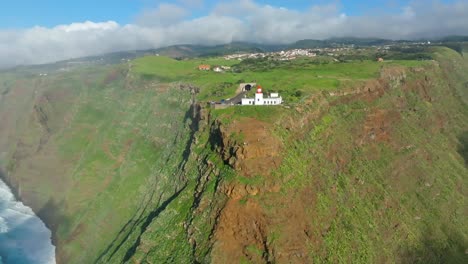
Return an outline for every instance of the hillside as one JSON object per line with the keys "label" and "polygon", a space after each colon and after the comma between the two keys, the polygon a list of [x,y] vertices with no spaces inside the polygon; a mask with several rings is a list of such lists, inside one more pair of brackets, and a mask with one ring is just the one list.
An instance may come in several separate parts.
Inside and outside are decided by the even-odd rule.
{"label": "hillside", "polygon": [[[29,204],[54,231],[54,241],[60,249],[57,260],[62,263],[69,263],[72,255],[74,263],[87,263],[101,254],[120,228],[140,209],[157,202],[168,189],[172,191],[182,185],[180,173],[172,167],[183,166],[183,155],[190,133],[188,126],[191,96],[189,91],[173,86],[140,83],[126,78],[126,69],[117,68],[92,68],[45,78],[38,77],[15,80],[4,77],[7,89],[2,91],[0,108],[2,123],[1,130],[2,167],[6,173],[8,182],[15,187],[20,197]],[[80,251],[86,247],[86,254]]]}
{"label": "hillside", "polygon": [[[381,63],[371,61],[329,62],[301,59],[289,62],[254,61],[241,63],[224,61],[217,58],[203,58],[180,61],[161,56],[147,56],[121,65],[80,67],[72,71],[40,76],[19,69],[0,74],[0,162],[1,174],[24,202],[32,207],[53,231],[58,263],[329,263],[462,263],[466,261],[466,246],[468,242],[467,202],[468,148],[468,62],[467,57],[447,48],[432,48],[431,53],[435,60],[397,60]],[[233,107],[221,110],[210,109],[207,102],[233,96],[240,82],[256,80],[270,91],[280,91],[286,101],[285,107]],[[196,66],[202,63],[238,67],[239,71],[220,74],[196,71]]]}

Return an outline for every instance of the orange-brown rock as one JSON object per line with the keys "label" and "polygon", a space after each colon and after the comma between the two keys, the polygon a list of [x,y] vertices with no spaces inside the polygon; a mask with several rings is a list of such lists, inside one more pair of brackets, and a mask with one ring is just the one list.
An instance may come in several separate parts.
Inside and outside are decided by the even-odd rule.
{"label": "orange-brown rock", "polygon": [[280,166],[281,160],[280,153],[282,145],[279,139],[272,133],[271,129],[272,125],[252,118],[243,118],[226,126],[221,126],[220,130],[222,139],[222,151],[223,159],[226,161],[243,176],[250,177],[260,175],[270,175],[272,171]]}

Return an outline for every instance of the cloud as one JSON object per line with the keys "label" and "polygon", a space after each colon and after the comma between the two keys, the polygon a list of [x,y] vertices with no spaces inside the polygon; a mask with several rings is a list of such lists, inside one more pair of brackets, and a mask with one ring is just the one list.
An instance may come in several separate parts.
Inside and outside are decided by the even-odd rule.
{"label": "cloud", "polygon": [[44,63],[76,57],[86,56],[90,54],[96,54],[111,51],[117,49],[124,49],[138,43],[131,43],[122,33],[126,31],[125,27],[120,27],[117,23],[112,21],[100,23],[87,22],[81,23],[75,23],[68,25],[61,25],[53,28],[35,27],[29,29],[16,31],[0,31],[0,67],[27,64]]}
{"label": "cloud", "polygon": [[179,2],[183,5],[188,7],[189,8],[199,8],[203,7],[204,3],[204,0],[179,0]]}
{"label": "cloud", "polygon": [[344,13],[340,5],[336,3],[332,4],[316,5],[300,11],[270,5],[260,4],[251,0],[243,0],[218,3],[205,16],[193,18],[189,11],[205,4],[201,0],[180,0],[174,4],[163,3],[153,9],[147,9],[137,16],[134,23],[121,25],[113,21],[103,22],[82,22],[48,28],[39,26],[21,30],[0,30],[0,68],[23,64],[35,64],[124,50],[146,49],[178,44],[204,44],[208,45],[227,43],[233,41],[244,41],[264,43],[289,43],[303,39],[321,39],[344,36],[406,39],[433,38],[450,35],[468,35],[468,3],[464,1],[449,3],[434,1],[430,3],[415,1],[404,7],[399,12],[387,13],[380,12],[361,16],[351,16]]}
{"label": "cloud", "polygon": [[136,22],[138,25],[155,27],[156,26],[167,26],[172,25],[179,22],[188,15],[189,11],[180,6],[172,4],[163,3],[158,6],[158,8],[145,10],[142,14],[139,15]]}

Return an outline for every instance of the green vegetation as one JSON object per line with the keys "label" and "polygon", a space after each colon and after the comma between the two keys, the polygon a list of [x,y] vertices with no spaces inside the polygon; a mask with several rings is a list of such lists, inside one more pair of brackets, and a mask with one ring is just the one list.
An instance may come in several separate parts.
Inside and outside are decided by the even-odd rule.
{"label": "green vegetation", "polygon": [[214,117],[218,118],[225,124],[229,124],[237,118],[244,117],[251,117],[261,121],[272,122],[278,119],[278,115],[283,114],[289,110],[281,107],[274,107],[252,106],[247,107],[232,107],[224,109],[217,110],[213,112]]}
{"label": "green vegetation", "polygon": [[[283,181],[287,183],[281,191],[285,198],[309,184],[316,185],[317,205],[313,220],[314,228],[324,238],[319,247],[314,247],[311,255],[316,262],[350,263],[390,262],[427,263],[461,263],[466,259],[465,246],[468,239],[464,209],[466,205],[466,196],[459,186],[465,186],[467,169],[457,148],[458,139],[468,127],[468,109],[466,104],[462,104],[457,95],[457,86],[467,81],[467,76],[457,75],[456,71],[444,82],[444,72],[454,69],[432,70],[425,71],[426,77],[437,82],[430,92],[431,103],[426,102],[418,91],[401,93],[401,88],[391,91],[372,103],[362,102],[351,104],[342,104],[330,109],[329,113],[315,123],[305,137],[290,143],[282,165],[276,176],[285,177]],[[375,121],[380,130],[388,129],[391,136],[389,140],[380,141],[360,132],[363,126],[372,126],[370,117],[375,109],[385,109],[387,115]],[[456,64],[463,63],[460,58],[445,50],[439,50],[443,55],[440,62]],[[437,127],[434,120],[437,116],[450,124],[450,129]],[[406,101],[404,109],[393,109],[397,100]],[[288,142],[289,133],[285,130],[283,142]],[[405,87],[414,87],[415,83],[407,83]],[[336,163],[329,159],[331,154],[336,158]],[[396,122],[382,127],[381,123]],[[401,115],[401,120],[391,115]],[[314,160],[304,164],[303,160]]]}
{"label": "green vegetation", "polygon": [[[268,59],[250,59],[241,62],[212,58],[183,60],[179,61],[164,57],[150,56],[135,60],[132,71],[148,78],[154,78],[163,82],[187,82],[195,84],[202,88],[198,98],[203,101],[214,101],[229,98],[235,95],[240,82],[256,82],[263,86],[266,92],[280,92],[286,102],[293,103],[299,101],[301,97],[322,91],[336,90],[342,87],[378,77],[382,64],[377,62],[373,59],[369,61],[335,62],[328,60],[323,61],[319,58],[306,59],[307,58],[290,61],[276,61]],[[222,73],[199,71],[197,67],[201,64],[233,66],[233,70]],[[385,65],[399,65],[408,67],[421,66],[428,63],[424,61],[401,60],[385,63]]]}
{"label": "green vegetation", "polygon": [[[371,263],[403,262],[408,263],[463,263],[468,237],[466,210],[468,108],[467,103],[468,61],[453,50],[446,48],[433,48],[429,53],[434,60],[397,60],[380,63],[370,60],[337,61],[323,57],[280,62],[264,59],[229,62],[219,58],[176,60],[161,56],[140,57],[126,65],[81,68],[44,77],[21,71],[0,73],[0,168],[5,171],[7,180],[53,229],[59,261],[66,263],[207,263],[223,257],[236,262]],[[286,101],[283,107],[233,107],[216,110],[204,106],[209,101],[235,96],[239,83],[255,81],[263,86],[266,92],[279,91]],[[268,132],[279,141],[277,149],[242,148],[251,131],[225,133],[232,145],[225,147],[219,126],[227,127],[247,119],[262,122],[261,136]],[[241,159],[251,155],[279,155],[278,164],[261,164],[276,167],[270,176],[259,173],[248,176],[230,166],[229,158]],[[233,66],[233,72],[218,73],[197,71],[198,64]],[[193,104],[191,91],[180,88],[187,82],[201,88],[196,96],[201,108]],[[346,96],[330,95],[329,91],[356,92],[358,87],[361,92]],[[224,249],[232,244],[232,252]]]}
{"label": "green vegetation", "polygon": [[[6,85],[12,92],[6,93],[0,104],[2,115],[2,133],[12,133],[8,141],[2,141],[2,149],[12,150],[1,161],[11,164],[9,171],[13,185],[20,186],[22,193],[33,193],[24,198],[54,229],[55,240],[60,250],[59,258],[68,263],[92,263],[101,254],[126,241],[118,241],[119,230],[129,221],[133,227],[138,229],[154,208],[159,206],[172,195],[173,189],[184,184],[176,173],[183,159],[183,153],[189,139],[189,120],[183,119],[190,107],[190,93],[173,88],[170,93],[159,90],[159,86],[148,87],[146,82],[125,83],[125,74],[119,67],[91,68],[44,78],[39,77],[17,82],[15,86]],[[36,175],[23,183],[17,175]],[[129,234],[132,230],[120,230],[121,235]],[[26,105],[35,108],[32,112],[24,111],[23,107],[30,110]],[[103,84],[112,75],[111,82]],[[174,249],[167,248],[168,253]]]}

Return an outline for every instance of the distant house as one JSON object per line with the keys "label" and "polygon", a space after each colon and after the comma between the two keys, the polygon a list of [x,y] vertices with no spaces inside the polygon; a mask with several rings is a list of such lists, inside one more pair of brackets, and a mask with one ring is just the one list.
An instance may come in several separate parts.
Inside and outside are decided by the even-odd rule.
{"label": "distant house", "polygon": [[217,66],[218,67],[214,67],[213,71],[218,72],[223,72],[223,69],[221,67]]}
{"label": "distant house", "polygon": [[380,57],[376,60],[379,62],[384,62],[384,59]]}
{"label": "distant house", "polygon": [[199,70],[203,71],[207,71],[211,70],[211,66],[210,65],[202,64],[203,65],[199,65],[198,68]]}
{"label": "distant house", "polygon": [[229,70],[232,68],[229,66],[222,66],[220,67],[224,70]]}

